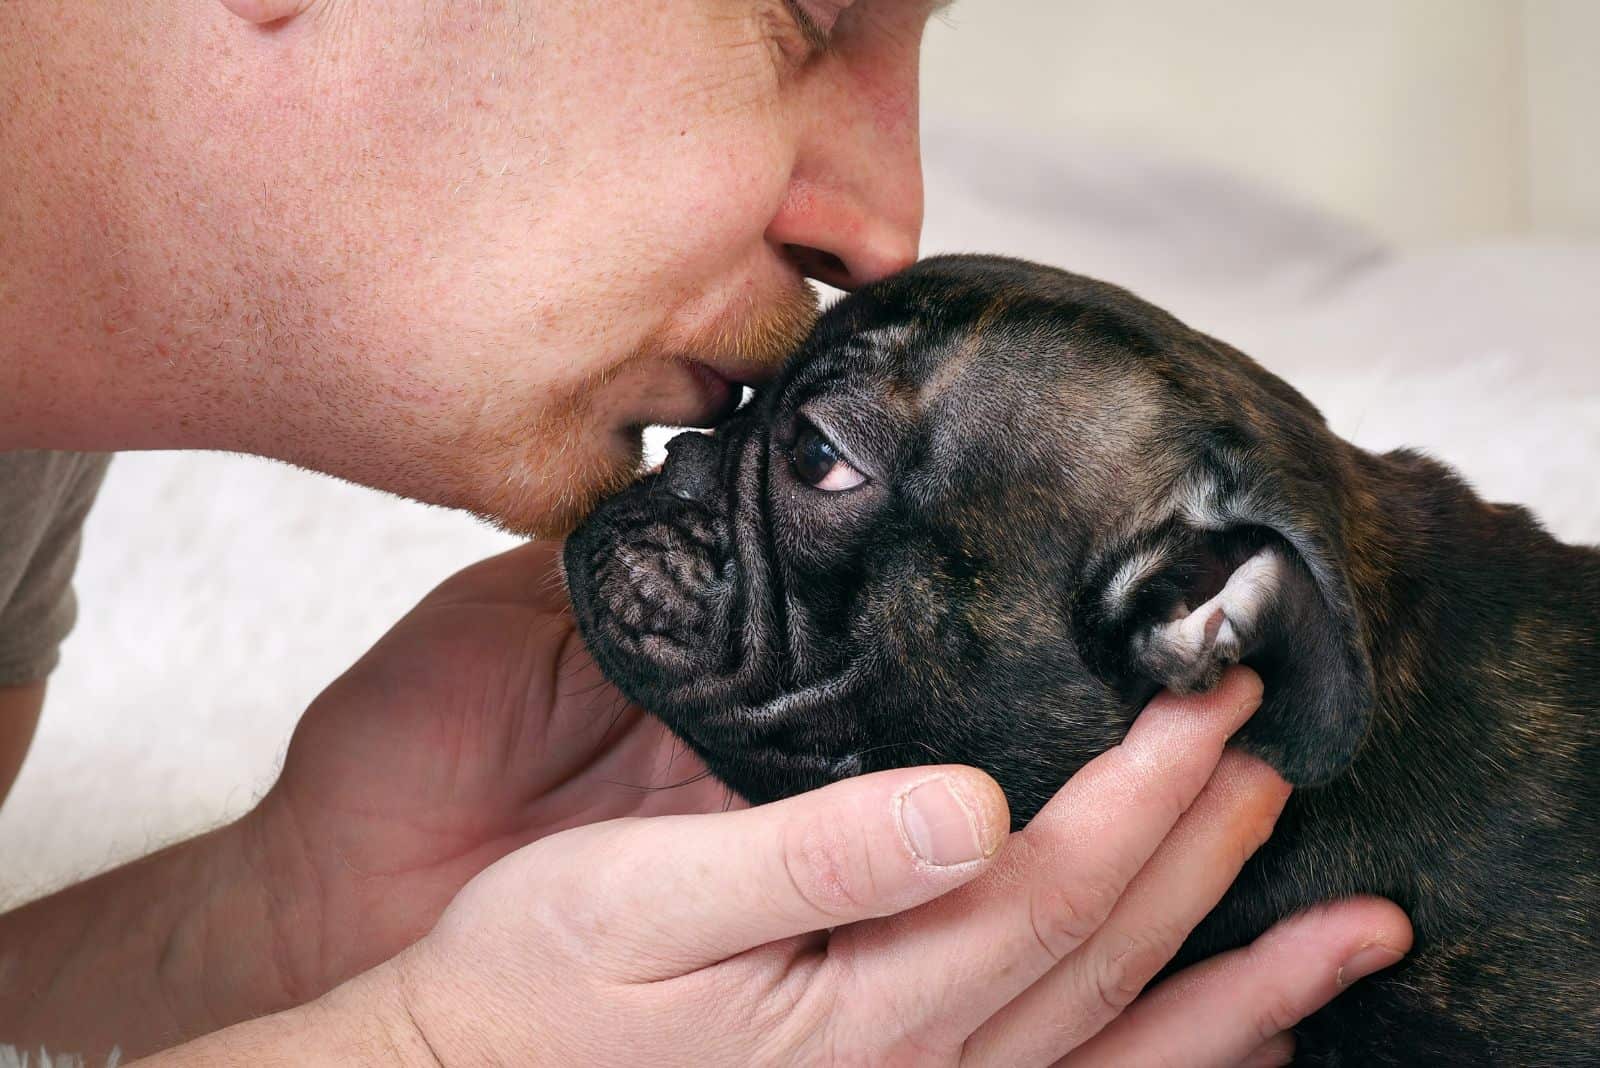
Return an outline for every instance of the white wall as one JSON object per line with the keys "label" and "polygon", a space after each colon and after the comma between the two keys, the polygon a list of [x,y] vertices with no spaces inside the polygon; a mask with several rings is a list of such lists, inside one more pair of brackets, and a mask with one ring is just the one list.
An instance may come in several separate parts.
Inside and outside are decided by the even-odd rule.
{"label": "white wall", "polygon": [[1045,137],[1066,130],[1167,150],[1261,180],[1408,243],[1520,233],[1600,234],[1600,80],[1594,57],[1600,42],[1600,0],[1231,0],[960,0],[930,29],[924,61],[924,100],[928,118],[1019,126]]}
{"label": "white wall", "polygon": [[1525,22],[1529,116],[1532,219],[1537,229],[1556,232],[1575,231],[1600,236],[1600,61],[1600,0],[1527,0]]}

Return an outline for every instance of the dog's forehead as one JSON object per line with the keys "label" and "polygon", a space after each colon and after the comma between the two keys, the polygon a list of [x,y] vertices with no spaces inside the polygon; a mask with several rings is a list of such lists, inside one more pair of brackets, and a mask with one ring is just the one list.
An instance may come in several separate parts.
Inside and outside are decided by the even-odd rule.
{"label": "dog's forehead", "polygon": [[1193,426],[1202,420],[1187,382],[1195,378],[1192,331],[1166,313],[1117,287],[1039,265],[988,257],[945,257],[928,261],[858,292],[825,315],[790,386],[791,406],[820,394],[834,397],[843,422],[859,420],[882,429],[878,441],[894,440],[894,467],[898,497],[932,522],[980,529],[1001,521],[1021,539],[1040,527],[1091,529],[1140,523],[1192,458]]}
{"label": "dog's forehead", "polygon": [[818,356],[816,387],[840,391],[850,409],[876,408],[872,421],[897,429],[896,493],[901,501],[941,528],[963,531],[962,542],[997,549],[995,538],[1028,540],[1045,528],[1062,534],[1098,526],[1109,512],[1121,512],[1159,476],[1146,461],[1147,443],[1160,437],[1168,398],[1120,336],[1110,310],[1062,305],[1013,286],[982,290],[953,302],[878,302],[837,333]]}
{"label": "dog's forehead", "polygon": [[1160,373],[1160,344],[1111,304],[1062,300],[1009,286],[991,293],[986,302],[958,317],[943,315],[911,317],[880,326],[866,336],[888,359],[897,391],[921,433],[957,447],[961,441],[991,442],[996,435],[1019,447],[1018,435],[1030,435],[1035,446],[1066,450],[1081,463],[1099,446],[1143,440],[1160,423],[1173,398]]}
{"label": "dog's forehead", "polygon": [[1138,378],[1148,365],[1162,359],[1179,323],[1118,287],[1038,265],[988,257],[940,257],[873,285],[839,306],[825,319],[831,347],[851,349],[864,366],[890,378],[921,408],[932,407],[969,384],[1001,402],[1009,400],[1013,383],[1037,391],[1048,382],[1067,390],[1086,378],[1099,385],[1111,377]]}

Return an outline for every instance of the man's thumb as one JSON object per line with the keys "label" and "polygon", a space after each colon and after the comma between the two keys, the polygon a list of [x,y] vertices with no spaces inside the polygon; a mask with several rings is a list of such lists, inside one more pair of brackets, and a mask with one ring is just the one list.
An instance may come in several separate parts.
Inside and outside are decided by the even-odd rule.
{"label": "man's thumb", "polygon": [[617,840],[594,843],[608,860],[584,877],[592,905],[603,909],[612,930],[627,929],[639,956],[638,982],[683,974],[768,942],[910,909],[977,877],[1008,836],[1009,816],[1006,799],[994,780],[976,769],[957,766],[923,766],[861,776],[764,806],[726,813],[651,818],[595,827]]}

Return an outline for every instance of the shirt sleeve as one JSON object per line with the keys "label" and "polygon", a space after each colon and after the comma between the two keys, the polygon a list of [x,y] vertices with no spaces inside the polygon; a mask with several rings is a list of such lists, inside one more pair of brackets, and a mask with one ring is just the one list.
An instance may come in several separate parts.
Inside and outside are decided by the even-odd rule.
{"label": "shirt sleeve", "polygon": [[18,686],[44,680],[58,664],[60,646],[76,622],[77,604],[71,580],[80,554],[84,521],[100,487],[110,456],[86,454],[65,487],[56,510],[27,563],[11,597],[0,606],[0,686]]}

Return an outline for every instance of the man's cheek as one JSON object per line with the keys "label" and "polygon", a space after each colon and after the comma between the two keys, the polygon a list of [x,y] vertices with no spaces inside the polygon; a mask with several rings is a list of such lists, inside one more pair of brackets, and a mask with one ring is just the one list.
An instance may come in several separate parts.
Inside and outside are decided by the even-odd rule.
{"label": "man's cheek", "polygon": [[697,260],[715,260],[758,243],[783,202],[793,164],[793,150],[783,143],[779,132],[752,122],[722,125],[720,129],[683,134],[660,146],[660,154],[630,178],[631,199],[649,208],[639,216],[640,227],[653,235],[653,246],[639,251],[671,267],[687,268]]}

